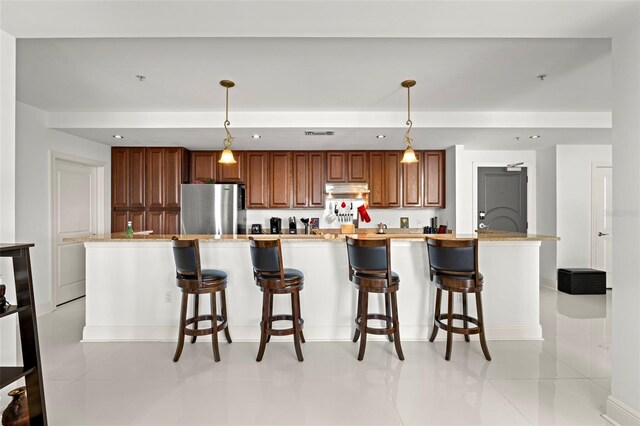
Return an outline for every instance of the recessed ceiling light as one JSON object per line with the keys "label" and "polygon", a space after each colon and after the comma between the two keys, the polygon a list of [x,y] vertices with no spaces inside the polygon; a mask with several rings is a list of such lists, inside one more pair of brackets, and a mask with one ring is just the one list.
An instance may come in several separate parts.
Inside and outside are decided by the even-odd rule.
{"label": "recessed ceiling light", "polygon": [[529,137],[531,138],[529,139],[537,139],[542,137],[539,135],[533,135]]}
{"label": "recessed ceiling light", "polygon": [[377,135],[376,138],[381,139],[385,138],[386,136],[387,135],[379,134],[381,135]]}
{"label": "recessed ceiling light", "polygon": [[124,139],[124,136],[116,134],[116,135],[111,136],[116,139]]}
{"label": "recessed ceiling light", "polygon": [[252,138],[255,139],[260,139],[261,137],[261,135],[257,134],[252,135]]}

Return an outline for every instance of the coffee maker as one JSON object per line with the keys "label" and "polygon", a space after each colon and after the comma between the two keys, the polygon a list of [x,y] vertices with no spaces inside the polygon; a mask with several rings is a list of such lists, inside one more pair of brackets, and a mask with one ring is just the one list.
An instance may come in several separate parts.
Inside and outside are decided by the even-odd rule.
{"label": "coffee maker", "polygon": [[272,217],[270,220],[270,230],[271,234],[281,234],[281,218]]}

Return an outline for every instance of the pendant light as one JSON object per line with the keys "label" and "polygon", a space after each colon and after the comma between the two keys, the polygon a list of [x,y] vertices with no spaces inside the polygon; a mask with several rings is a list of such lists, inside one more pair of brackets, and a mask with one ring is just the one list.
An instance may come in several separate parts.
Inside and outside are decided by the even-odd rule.
{"label": "pendant light", "polygon": [[229,89],[235,86],[235,82],[228,80],[220,80],[220,85],[226,88],[226,108],[224,126],[226,132],[226,136],[223,142],[224,148],[218,162],[224,164],[236,164],[236,161],[230,148],[233,142],[234,137],[231,134],[228,128],[230,121],[228,120],[229,100]]}
{"label": "pendant light", "polygon": [[406,146],[403,157],[400,163],[414,163],[418,162],[416,155],[412,147],[413,140],[410,133],[412,126],[412,122],[410,118],[410,88],[416,85],[416,80],[406,80],[401,83],[402,86],[407,88],[408,98],[408,118],[405,124],[409,126],[404,136],[404,142]]}

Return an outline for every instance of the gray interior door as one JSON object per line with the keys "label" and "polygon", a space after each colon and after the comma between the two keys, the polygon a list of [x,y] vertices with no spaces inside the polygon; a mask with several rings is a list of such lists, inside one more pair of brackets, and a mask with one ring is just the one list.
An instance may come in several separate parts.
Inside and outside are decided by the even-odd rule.
{"label": "gray interior door", "polygon": [[527,229],[527,171],[526,167],[518,168],[512,168],[510,172],[506,167],[480,167],[478,171],[478,230],[497,230],[526,233]]}

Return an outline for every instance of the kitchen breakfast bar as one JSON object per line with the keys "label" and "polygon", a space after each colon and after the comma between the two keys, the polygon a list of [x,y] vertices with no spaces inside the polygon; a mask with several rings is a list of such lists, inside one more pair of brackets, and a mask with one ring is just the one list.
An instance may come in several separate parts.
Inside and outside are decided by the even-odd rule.
{"label": "kitchen breakfast bar", "polygon": [[[176,285],[171,235],[138,235],[128,238],[121,234],[83,240],[86,250],[86,321],[82,339],[87,342],[124,341],[173,341],[177,340],[180,308],[180,292]],[[492,233],[479,236],[479,270],[484,276],[483,298],[486,335],[489,340],[538,340],[542,338],[539,316],[539,252],[541,241],[558,238],[524,234]],[[281,238],[284,262],[289,267],[301,270],[305,276],[305,286],[301,294],[301,310],[304,321],[304,334],[307,341],[348,341],[354,336],[357,293],[349,280],[345,235],[327,234],[323,235],[258,235],[258,239]],[[201,267],[223,269],[228,275],[227,301],[229,329],[234,341],[259,341],[262,295],[254,284],[248,236],[179,235],[181,239],[200,239]],[[425,234],[358,234],[358,238],[391,238],[391,266],[400,276],[398,307],[402,340],[427,340],[433,324],[435,289],[430,282]],[[276,296],[274,313],[289,313],[291,308],[289,298]],[[371,296],[370,310],[384,311],[384,298]],[[429,235],[429,238],[468,238],[472,236],[441,235]],[[459,312],[461,301],[455,299],[455,310]],[[475,315],[474,303],[469,304],[470,314]]]}

